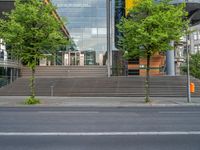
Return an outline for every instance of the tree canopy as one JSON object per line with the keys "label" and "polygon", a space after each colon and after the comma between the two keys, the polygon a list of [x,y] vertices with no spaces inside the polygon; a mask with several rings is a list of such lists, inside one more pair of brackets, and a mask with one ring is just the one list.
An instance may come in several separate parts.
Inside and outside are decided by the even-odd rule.
{"label": "tree canopy", "polygon": [[118,25],[119,30],[122,34],[119,41],[119,45],[124,52],[124,55],[129,58],[140,57],[146,57],[147,61],[147,65],[146,70],[147,74],[146,83],[146,101],[149,101],[149,80],[150,60],[151,56],[158,52],[165,52],[174,48],[170,46],[170,42],[173,41],[178,42],[181,36],[185,35],[184,30],[188,29],[188,21],[186,18],[188,13],[185,10],[185,4],[183,3],[179,5],[172,5],[169,0],[160,0],[159,2],[154,0],[144,0],[138,1],[136,0],[137,3],[130,9],[129,8],[129,13],[127,17],[123,17]]}
{"label": "tree canopy", "polygon": [[44,57],[45,52],[50,51],[61,45],[66,45],[68,40],[61,31],[61,27],[63,23],[61,20],[56,19],[53,15],[53,11],[55,11],[55,7],[53,7],[51,3],[46,4],[42,1],[34,0],[24,1],[26,0],[16,0],[15,5],[15,9],[12,10],[11,13],[5,13],[6,19],[0,21],[0,37],[3,38],[6,43],[11,47],[12,54],[24,62],[27,62],[28,66],[36,65],[36,60]]}
{"label": "tree canopy", "polygon": [[35,94],[34,76],[35,72],[35,68],[38,62],[38,60],[45,57],[45,53],[50,53],[54,50],[60,46],[66,45],[68,44],[68,40],[62,32],[61,28],[63,24],[62,20],[57,18],[53,12],[57,9],[50,3],[46,4],[43,0],[15,0],[15,8],[9,13],[4,13],[6,19],[0,19],[0,38],[2,38],[10,48],[9,47],[9,52],[18,59],[26,64],[32,71],[31,89],[32,93],[32,97],[34,98]]}
{"label": "tree canopy", "polygon": [[168,44],[172,41],[179,41],[180,37],[184,35],[184,31],[188,26],[188,22],[186,18],[187,13],[184,9],[186,4],[183,3],[179,5],[173,5],[169,3],[169,0],[162,0],[158,2],[154,0],[142,0],[139,2],[130,9],[128,17],[123,17],[118,27],[123,36],[120,39],[119,44],[126,53],[128,57],[142,56],[146,56],[148,53],[153,54],[157,52],[161,52],[166,51],[173,48]]}
{"label": "tree canopy", "polygon": [[[200,53],[199,52],[195,54],[192,54],[190,57],[189,63],[190,65],[189,64],[190,69],[190,73],[193,77],[198,78],[200,79],[200,66],[199,68],[200,64]],[[182,65],[182,68],[181,68],[183,72],[187,72],[187,67],[186,63],[183,67]]]}

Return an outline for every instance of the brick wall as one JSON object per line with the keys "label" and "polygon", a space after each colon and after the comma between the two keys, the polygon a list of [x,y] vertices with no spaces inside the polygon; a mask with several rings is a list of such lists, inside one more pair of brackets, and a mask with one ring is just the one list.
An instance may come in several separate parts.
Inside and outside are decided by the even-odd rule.
{"label": "brick wall", "polygon": [[[163,72],[161,71],[165,64],[165,56],[157,54],[155,54],[155,55],[151,57],[150,64],[150,75],[153,76],[159,75],[163,75]],[[128,70],[136,70],[140,69],[139,71],[139,75],[141,76],[145,76],[146,74],[146,65],[147,63],[145,58],[140,58],[139,63],[140,64],[128,64]]]}

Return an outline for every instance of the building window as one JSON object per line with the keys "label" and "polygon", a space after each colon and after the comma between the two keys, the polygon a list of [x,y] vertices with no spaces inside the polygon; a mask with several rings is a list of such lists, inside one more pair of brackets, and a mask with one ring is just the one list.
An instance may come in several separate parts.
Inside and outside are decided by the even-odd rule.
{"label": "building window", "polygon": [[197,31],[193,33],[194,40],[200,40],[200,31]]}
{"label": "building window", "polygon": [[200,40],[200,31],[197,32],[198,40]]}
{"label": "building window", "polygon": [[195,53],[200,52],[200,44],[198,45],[194,45],[194,54],[197,54]]}
{"label": "building window", "polygon": [[198,49],[198,45],[195,45],[194,48],[194,53],[197,53]]}
{"label": "building window", "polygon": [[128,75],[139,75],[139,69],[129,69],[128,71]]}
{"label": "building window", "polygon": [[198,39],[197,34],[197,32],[194,32],[193,34],[194,40],[197,40]]}
{"label": "building window", "polygon": [[132,59],[128,59],[128,64],[139,64],[139,58],[134,58]]}

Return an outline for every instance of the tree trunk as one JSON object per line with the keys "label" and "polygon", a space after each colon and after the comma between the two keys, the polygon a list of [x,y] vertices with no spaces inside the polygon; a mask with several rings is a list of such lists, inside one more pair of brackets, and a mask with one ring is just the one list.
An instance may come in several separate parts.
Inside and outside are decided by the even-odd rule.
{"label": "tree trunk", "polygon": [[148,52],[147,57],[147,63],[146,72],[145,87],[145,93],[146,91],[145,96],[145,101],[146,103],[150,102],[150,93],[149,84],[150,80],[149,82],[150,78],[150,58],[151,56]]}
{"label": "tree trunk", "polygon": [[32,73],[31,80],[30,89],[31,87],[31,97],[34,98],[35,98],[35,68],[31,68]]}
{"label": "tree trunk", "polygon": [[53,61],[55,67],[56,65],[56,52],[54,52],[53,55],[53,60],[54,62]]}

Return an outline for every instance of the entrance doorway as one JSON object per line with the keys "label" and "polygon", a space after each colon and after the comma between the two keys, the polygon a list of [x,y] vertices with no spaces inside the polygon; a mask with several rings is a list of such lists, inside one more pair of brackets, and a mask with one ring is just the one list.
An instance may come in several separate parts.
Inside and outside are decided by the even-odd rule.
{"label": "entrance doorway", "polygon": [[68,65],[72,66],[75,66],[80,65],[80,53],[81,55],[80,51],[68,51],[70,52],[65,52],[63,58],[64,56],[63,60],[63,64],[66,66],[70,66]]}
{"label": "entrance doorway", "polygon": [[96,55],[95,51],[68,51],[70,52],[65,52],[64,55],[64,65],[69,66],[67,65],[73,66],[77,66],[92,65],[97,65],[96,60]]}

